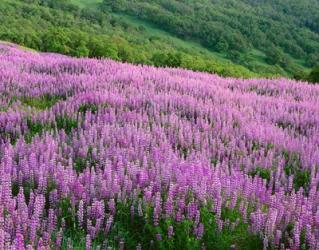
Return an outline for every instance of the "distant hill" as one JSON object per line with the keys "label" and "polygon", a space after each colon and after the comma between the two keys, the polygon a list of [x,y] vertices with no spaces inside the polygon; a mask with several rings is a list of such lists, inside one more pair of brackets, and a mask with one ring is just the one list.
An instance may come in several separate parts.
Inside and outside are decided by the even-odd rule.
{"label": "distant hill", "polygon": [[158,66],[181,67],[198,71],[213,72],[223,76],[246,77],[274,77],[278,76],[293,77],[298,79],[306,77],[319,60],[319,39],[317,23],[318,12],[315,4],[310,1],[303,1],[290,4],[286,9],[284,4],[270,1],[257,5],[255,1],[163,1],[153,1],[53,0],[3,0],[0,6],[0,39],[17,43],[37,50],[56,52],[74,56],[95,57],[107,57],[117,60],[139,64],[146,64]]}
{"label": "distant hill", "polygon": [[286,72],[293,74],[297,71],[301,71],[308,67],[313,67],[319,60],[319,0],[293,0],[289,1],[267,0],[216,0],[212,1],[204,0],[156,0],[150,1],[146,0],[136,1],[121,0],[121,1],[104,0],[103,5],[106,10],[119,13],[124,13],[152,23],[173,34],[183,39],[197,41],[207,48],[225,55],[234,62],[245,66],[251,70],[257,72],[265,70],[265,65],[277,65]]}

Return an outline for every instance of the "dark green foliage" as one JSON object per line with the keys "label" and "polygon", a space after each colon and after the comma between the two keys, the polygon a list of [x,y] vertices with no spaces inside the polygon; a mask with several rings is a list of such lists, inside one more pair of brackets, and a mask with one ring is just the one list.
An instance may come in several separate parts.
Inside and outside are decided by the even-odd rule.
{"label": "dark green foliage", "polygon": [[27,106],[29,106],[37,109],[44,110],[49,108],[56,104],[58,101],[63,100],[67,97],[64,95],[55,95],[47,94],[38,98],[32,97],[24,97],[20,98],[21,103]]}
{"label": "dark green foliage", "polygon": [[204,236],[202,240],[204,242],[207,249],[219,249],[223,250],[229,249],[233,246],[237,249],[249,250],[262,249],[263,244],[259,237],[248,232],[248,225],[244,224],[242,220],[242,217],[238,211],[226,208],[222,209],[222,217],[224,220],[228,219],[233,224],[238,218],[239,223],[233,232],[229,227],[224,227],[221,233],[216,233],[217,226],[214,220],[214,216],[206,209],[208,208],[203,208],[201,214],[204,224],[205,228],[205,232]]}
{"label": "dark green foliage", "polygon": [[302,169],[300,159],[300,155],[297,153],[292,153],[284,150],[283,155],[286,161],[284,169],[286,175],[294,175],[294,187],[296,191],[303,187],[303,189],[307,192],[309,187],[311,174],[309,170],[305,169]]}
{"label": "dark green foliage", "polygon": [[56,124],[56,128],[59,130],[63,129],[66,133],[66,134],[70,134],[71,133],[73,129],[77,128],[78,124],[77,120],[72,119],[66,116],[57,116],[55,120],[55,124],[47,123],[43,124],[39,122],[34,122],[30,119],[27,120],[28,131],[24,136],[26,143],[31,143],[33,137],[46,131],[49,131],[54,129]]}
{"label": "dark green foliage", "polygon": [[59,53],[66,54],[70,54],[71,50],[72,49],[68,46],[71,42],[71,37],[70,37],[65,29],[56,27],[58,28],[53,28],[49,30],[45,33],[44,34],[42,38],[42,48],[46,51],[54,52]]}
{"label": "dark green foliage", "polygon": [[261,147],[260,143],[258,142],[260,141],[253,141],[252,144],[252,150],[255,151],[259,150]]}
{"label": "dark green foliage", "polygon": [[305,71],[296,69],[294,73],[293,71],[293,78],[296,80],[307,80],[308,76],[306,72]]}
{"label": "dark green foliage", "polygon": [[40,135],[46,131],[49,131],[53,129],[54,128],[53,124],[49,123],[34,122],[32,119],[28,118],[27,120],[27,124],[28,130],[24,135],[24,139],[26,143],[31,143],[33,137],[37,135]]}
{"label": "dark green foliage", "polygon": [[281,65],[285,63],[285,60],[283,52],[277,48],[274,47],[267,49],[266,54],[267,58],[266,59],[269,64],[273,65],[277,64]]}
{"label": "dark green foliage", "polygon": [[310,171],[308,170],[303,170],[305,171],[300,170],[296,170],[294,176],[294,186],[297,191],[300,187],[302,187],[307,191],[308,188],[310,183]]}
{"label": "dark green foliage", "polygon": [[182,63],[182,54],[178,52],[174,53],[171,52],[167,53],[162,52],[158,52],[153,55],[152,60],[153,61],[155,66],[160,66],[177,67],[181,67]]}
{"label": "dark green foliage", "polygon": [[45,126],[42,124],[38,122],[34,122],[30,119],[27,120],[28,131],[24,136],[26,143],[30,143],[31,142],[33,137],[38,134],[42,133],[42,130],[43,132]]}
{"label": "dark green foliage", "polygon": [[92,147],[89,147],[87,155],[85,158],[79,157],[78,156],[75,160],[75,167],[74,165],[75,170],[79,173],[83,172],[83,171],[87,166],[91,167],[95,167],[97,164],[98,163],[94,158],[92,154]]}
{"label": "dark green foliage", "polygon": [[[23,193],[25,198],[25,200],[27,204],[29,203],[30,195],[31,191],[35,190],[37,188],[37,184],[33,182],[29,181],[24,181],[22,185],[23,189]],[[20,190],[20,187],[18,183],[17,182],[13,182],[12,185],[12,194],[13,196],[17,196]]]}
{"label": "dark green foliage", "polygon": [[269,181],[271,176],[271,171],[268,169],[267,169],[260,167],[255,167],[257,168],[250,172],[249,171],[249,175],[253,177],[258,176],[261,178],[266,180]]}
{"label": "dark green foliage", "polygon": [[177,151],[180,155],[182,157],[185,159],[186,159],[188,155],[188,151],[187,147],[183,146],[183,145],[179,143],[176,145],[176,149]]}
{"label": "dark green foliage", "polygon": [[57,116],[55,120],[57,129],[61,130],[62,129],[67,133],[65,134],[69,134],[73,131],[72,130],[78,127],[78,121],[73,119],[66,116]]}
{"label": "dark green foliage", "polygon": [[[124,203],[117,203],[113,226],[107,237],[104,235],[98,235],[93,241],[93,246],[102,246],[107,240],[107,245],[112,248],[118,249],[120,241],[124,241],[125,249],[135,249],[140,244],[143,249],[188,249],[193,250],[200,249],[204,246],[208,249],[229,249],[234,246],[238,249],[262,249],[262,242],[258,236],[249,234],[247,224],[243,223],[242,217],[237,210],[222,209],[222,216],[223,220],[229,220],[232,224],[238,220],[238,224],[232,231],[230,226],[225,226],[221,232],[218,232],[214,214],[206,207],[201,209],[201,218],[205,228],[205,232],[202,239],[197,239],[194,233],[194,226],[192,221],[186,219],[179,223],[169,219],[165,220],[160,220],[158,226],[154,226],[152,217],[153,209],[144,207],[143,216],[139,217],[135,208],[135,212],[132,217],[130,210],[132,204],[129,201]],[[62,249],[67,249],[67,241],[71,242],[74,248],[83,249],[85,246],[85,241],[86,231],[78,227],[75,208],[73,208],[70,200],[66,198],[59,203],[60,213],[58,217],[58,223],[60,226],[63,218],[67,227],[63,237]],[[168,229],[171,225],[174,229],[174,234],[170,239],[168,236]],[[159,242],[156,238],[156,234],[160,234],[162,239]]]}
{"label": "dark green foliage", "polygon": [[15,145],[19,137],[19,135],[17,135],[17,134],[13,132],[9,132],[2,130],[0,130],[0,139],[3,139],[10,142],[13,145]]}
{"label": "dark green foliage", "polygon": [[86,168],[87,164],[87,163],[86,159],[84,159],[80,157],[79,157],[75,159],[75,163],[74,168],[78,173],[84,172],[82,171]]}
{"label": "dark green foliage", "polygon": [[[244,22],[251,21],[250,17],[241,17],[235,10],[232,18],[227,18],[228,10],[222,15],[206,1],[194,2],[161,1],[157,6],[155,2],[137,1],[139,2],[130,2],[125,0],[105,2],[103,6],[95,8],[80,8],[74,4],[78,4],[83,7],[84,2],[75,0],[56,1],[52,0],[40,1],[5,0],[0,7],[0,39],[14,42],[37,50],[63,53],[69,55],[81,57],[95,57],[102,58],[106,57],[125,62],[160,66],[181,67],[198,71],[212,72],[225,76],[244,77],[290,75],[299,79],[304,77],[303,68],[297,70],[302,73],[295,74],[297,62],[287,57],[286,53],[295,53],[296,58],[306,61],[308,54],[300,44],[306,39],[299,39],[297,44],[293,42],[273,43],[266,43],[267,39],[263,33],[258,31],[260,27],[247,30],[250,24]],[[275,66],[265,64],[265,56],[261,53],[271,46],[275,47],[280,53],[280,63]],[[307,39],[307,47],[308,51],[315,51],[318,46],[310,39]],[[261,56],[250,55],[253,46],[257,47]],[[253,36],[246,33],[256,31],[258,36]],[[186,41],[177,40],[174,35],[176,35]],[[290,50],[281,48],[285,43]],[[212,51],[219,51],[219,56],[215,55]],[[136,9],[141,9],[141,13],[135,13]],[[297,34],[288,38],[299,37],[297,30]],[[161,29],[166,29],[169,33],[162,32]],[[286,39],[284,35],[280,35],[280,39]],[[240,4],[233,7],[241,9]],[[252,26],[256,26],[258,22],[254,21]],[[255,37],[257,42],[249,41]],[[307,65],[313,64],[314,58]],[[211,50],[204,49],[200,44]],[[46,109],[40,105],[39,109]],[[115,12],[121,14],[111,15]],[[276,54],[274,58],[277,63]],[[187,41],[192,39],[192,43]],[[157,29],[153,24],[157,25]]]}
{"label": "dark green foliage", "polygon": [[12,97],[12,99],[11,97],[8,105],[10,106],[18,100],[19,99],[15,96]]}
{"label": "dark green foliage", "polygon": [[239,52],[235,50],[232,50],[228,52],[227,57],[234,62],[239,62],[237,63],[241,62],[242,56],[243,55]]}
{"label": "dark green foliage", "polygon": [[309,81],[313,82],[314,83],[319,83],[319,65],[315,67],[311,72],[309,76]]}
{"label": "dark green foliage", "polygon": [[[103,8],[108,11],[128,14],[152,23],[181,38],[200,42],[208,48],[221,53],[232,51],[228,56],[234,61],[253,69],[259,61],[246,57],[244,61],[240,60],[241,56],[245,56],[249,50],[253,48],[264,52],[267,56],[262,60],[271,65],[277,65],[292,75],[298,63],[290,58],[304,59],[309,67],[314,65],[319,48],[319,42],[318,25],[310,25],[318,16],[319,10],[315,0],[311,0],[312,5],[305,1],[294,0],[289,4],[282,2],[265,2],[258,4],[254,1],[209,1],[205,0],[195,1],[160,0],[150,1],[130,1],[126,0],[118,1],[112,1],[104,0]],[[242,11],[248,8],[252,11]]]}
{"label": "dark green foliage", "polygon": [[211,164],[212,166],[216,166],[217,162],[218,164],[218,159],[213,157],[211,159]]}
{"label": "dark green foliage", "polygon": [[74,209],[73,210],[72,205],[70,199],[66,198],[59,200],[59,202],[58,207],[60,211],[60,213],[58,217],[58,225],[61,225],[63,219],[65,222],[66,228],[71,229],[75,229],[76,225],[76,217]]}
{"label": "dark green foliage", "polygon": [[[62,245],[61,249],[69,249],[69,242],[76,249],[85,249],[85,242],[86,232],[81,228],[80,228],[77,220],[76,211],[74,207],[73,207],[70,199],[68,198],[62,198],[57,205],[57,206],[59,210],[59,214],[57,218],[57,223],[60,228],[62,224],[62,220],[64,224],[65,224],[66,228],[63,233]],[[52,234],[52,238],[56,237]]]}
{"label": "dark green foliage", "polygon": [[314,53],[310,55],[307,59],[306,64],[307,62],[307,66],[311,67],[315,67],[315,66],[319,65],[319,52],[315,53]]}
{"label": "dark green foliage", "polygon": [[165,64],[166,65],[170,67],[180,67],[182,63],[182,54],[180,53],[169,53],[168,52],[167,57]]}
{"label": "dark green foliage", "polygon": [[96,104],[88,103],[86,104],[84,104],[80,106],[78,112],[83,113],[85,113],[89,111],[94,114],[97,113],[98,109],[98,106]]}

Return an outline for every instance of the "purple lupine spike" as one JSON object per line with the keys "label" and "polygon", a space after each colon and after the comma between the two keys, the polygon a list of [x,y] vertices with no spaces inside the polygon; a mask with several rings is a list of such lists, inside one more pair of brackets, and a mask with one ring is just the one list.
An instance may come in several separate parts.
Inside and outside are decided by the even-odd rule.
{"label": "purple lupine spike", "polygon": [[81,227],[83,226],[84,210],[84,204],[82,199],[79,203],[79,205],[78,209],[77,214],[79,225]]}
{"label": "purple lupine spike", "polygon": [[267,236],[265,236],[263,240],[263,249],[266,250],[268,249],[269,243]]}
{"label": "purple lupine spike", "polygon": [[5,232],[1,227],[0,230],[0,249],[5,249]]}
{"label": "purple lupine spike", "polygon": [[113,216],[110,216],[107,220],[106,227],[105,230],[107,235],[109,233],[113,223]]}
{"label": "purple lupine spike", "polygon": [[60,248],[62,243],[62,231],[60,230],[57,234],[56,238],[56,242],[55,243],[58,248]]}
{"label": "purple lupine spike", "polygon": [[130,206],[130,212],[131,220],[133,223],[134,219],[135,213],[135,208],[133,204]]}
{"label": "purple lupine spike", "polygon": [[157,241],[161,241],[162,239],[162,237],[160,233],[157,233],[156,236]]}
{"label": "purple lupine spike", "polygon": [[143,216],[143,214],[142,201],[143,200],[139,199],[138,206],[138,216],[141,217]]}
{"label": "purple lupine spike", "polygon": [[174,235],[174,229],[172,225],[170,225],[168,229],[168,238],[172,238]]}
{"label": "purple lupine spike", "polygon": [[86,236],[86,250],[90,250],[91,248],[91,237],[88,233]]}
{"label": "purple lupine spike", "polygon": [[201,239],[203,237],[204,233],[204,225],[201,223],[200,223],[196,231],[198,231],[196,233],[197,239]]}
{"label": "purple lupine spike", "polygon": [[274,241],[276,246],[278,246],[281,240],[282,234],[281,230],[276,230],[275,239]]}

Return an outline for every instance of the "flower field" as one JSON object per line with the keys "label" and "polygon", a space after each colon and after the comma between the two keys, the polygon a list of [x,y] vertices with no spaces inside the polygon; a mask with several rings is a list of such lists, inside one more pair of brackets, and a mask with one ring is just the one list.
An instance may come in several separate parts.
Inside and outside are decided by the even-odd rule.
{"label": "flower field", "polygon": [[37,53],[2,44],[0,48],[0,249],[259,249],[319,249],[319,87],[285,79],[268,80],[264,79],[241,80],[177,69],[166,69],[117,63],[109,60],[75,59],[60,55]]}

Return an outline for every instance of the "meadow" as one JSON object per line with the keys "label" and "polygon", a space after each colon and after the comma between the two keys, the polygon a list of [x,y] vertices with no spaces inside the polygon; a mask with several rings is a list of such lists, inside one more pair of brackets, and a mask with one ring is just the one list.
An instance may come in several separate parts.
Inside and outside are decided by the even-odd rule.
{"label": "meadow", "polygon": [[246,79],[224,78],[211,74],[171,68],[156,68],[152,66],[137,66],[105,59],[72,58],[64,55],[28,51],[11,44],[0,44],[0,249],[234,249],[319,249],[319,86],[282,78],[276,79]]}

